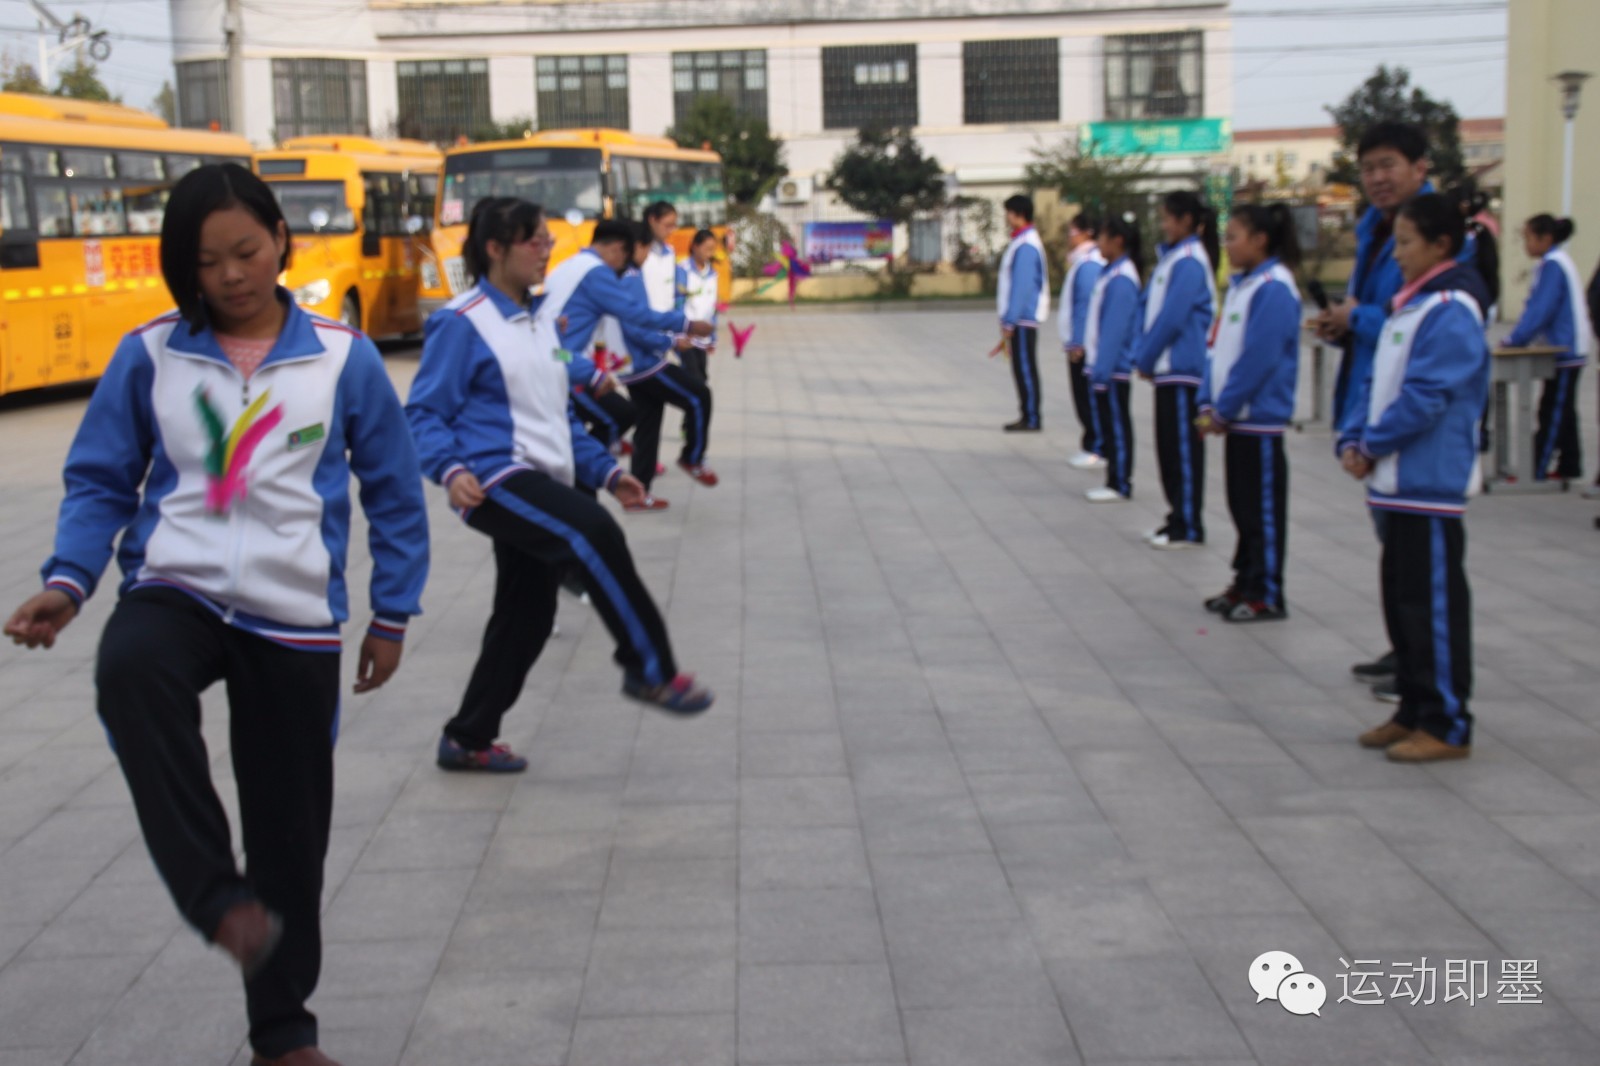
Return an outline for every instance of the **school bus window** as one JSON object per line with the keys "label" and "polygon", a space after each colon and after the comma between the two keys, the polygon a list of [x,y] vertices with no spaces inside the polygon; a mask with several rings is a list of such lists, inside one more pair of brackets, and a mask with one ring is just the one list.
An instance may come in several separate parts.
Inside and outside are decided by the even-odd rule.
{"label": "school bus window", "polygon": [[[199,156],[170,154],[165,157],[168,180],[175,182],[188,173],[202,165]],[[236,162],[240,160],[230,160]]]}
{"label": "school bus window", "polygon": [[55,150],[36,148],[29,153],[31,164],[30,171],[34,176],[49,177],[60,177],[60,171],[58,154]]}
{"label": "school bus window", "polygon": [[114,157],[112,153],[93,150],[62,150],[61,155],[61,164],[65,176],[70,178],[87,179],[109,179],[114,177]]}
{"label": "school bus window", "polygon": [[421,219],[422,224],[421,233],[431,232],[433,225],[433,215],[437,196],[438,178],[436,173],[412,173],[407,176],[407,210],[410,215]]}
{"label": "school bus window", "polygon": [[76,236],[112,236],[125,234],[127,229],[123,212],[122,192],[120,188],[101,185],[86,187],[73,187],[71,191],[74,231]]}
{"label": "school bus window", "polygon": [[599,216],[602,208],[601,153],[596,149],[510,149],[447,157],[440,223],[446,225],[466,223],[470,206],[489,196],[516,196],[542,205],[550,218],[561,218],[574,209],[590,220]]}
{"label": "school bus window", "polygon": [[129,232],[135,234],[160,234],[164,209],[171,190],[166,186],[141,185],[126,187],[123,194]]}
{"label": "school bus window", "polygon": [[[290,231],[301,234],[317,232],[336,234],[354,234],[356,227],[354,214],[347,204],[343,182],[329,181],[276,181],[269,183],[283,209]],[[319,209],[328,213],[328,223],[320,228],[312,225],[311,214]]]}
{"label": "school bus window", "polygon": [[399,236],[405,233],[401,209],[401,200],[398,176],[369,174],[364,176],[366,199],[363,212],[363,224],[367,231],[382,236]]}
{"label": "school bus window", "polygon": [[26,181],[23,174],[8,170],[0,173],[0,236],[11,234],[17,231],[31,231],[33,227],[27,196]]}
{"label": "school bus window", "polygon": [[70,199],[68,190],[64,184],[53,182],[40,182],[35,184],[35,199],[39,233],[41,237],[70,237],[73,233]]}
{"label": "school bus window", "polygon": [[117,156],[117,168],[118,176],[125,181],[142,182],[159,182],[165,180],[165,170],[161,156],[152,153],[138,152],[119,152]]}

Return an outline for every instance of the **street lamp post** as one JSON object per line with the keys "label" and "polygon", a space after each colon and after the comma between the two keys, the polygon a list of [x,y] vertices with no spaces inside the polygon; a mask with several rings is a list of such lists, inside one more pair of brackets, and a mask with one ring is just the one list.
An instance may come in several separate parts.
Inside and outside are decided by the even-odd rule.
{"label": "street lamp post", "polygon": [[1562,113],[1565,119],[1564,138],[1564,155],[1561,211],[1562,217],[1570,217],[1572,210],[1574,141],[1574,121],[1578,108],[1582,84],[1591,77],[1590,73],[1570,70],[1557,75],[1552,79],[1560,84]]}

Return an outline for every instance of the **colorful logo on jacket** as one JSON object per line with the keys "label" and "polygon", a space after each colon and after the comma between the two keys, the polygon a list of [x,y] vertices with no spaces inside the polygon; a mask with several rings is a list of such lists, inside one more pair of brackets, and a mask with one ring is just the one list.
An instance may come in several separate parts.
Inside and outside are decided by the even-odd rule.
{"label": "colorful logo on jacket", "polygon": [[202,386],[194,393],[197,412],[209,440],[205,464],[207,476],[206,508],[212,515],[221,516],[228,514],[233,503],[247,496],[247,468],[258,445],[283,421],[282,405],[266,410],[271,394],[269,389],[259,397],[227,429],[206,388]]}

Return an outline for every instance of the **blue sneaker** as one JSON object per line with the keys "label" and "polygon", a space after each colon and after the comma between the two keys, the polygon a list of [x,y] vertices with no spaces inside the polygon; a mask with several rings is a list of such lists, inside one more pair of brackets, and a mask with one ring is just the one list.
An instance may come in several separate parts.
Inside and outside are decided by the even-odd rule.
{"label": "blue sneaker", "polygon": [[441,736],[437,751],[437,765],[443,769],[455,771],[475,771],[493,773],[516,773],[524,771],[528,765],[527,759],[514,754],[507,746],[498,744],[482,750],[468,750],[447,736]]}
{"label": "blue sneaker", "polygon": [[652,686],[641,678],[631,675],[625,676],[622,690],[625,695],[671,713],[686,716],[701,713],[714,703],[714,694],[704,686],[696,683],[693,675],[679,674],[668,682]]}

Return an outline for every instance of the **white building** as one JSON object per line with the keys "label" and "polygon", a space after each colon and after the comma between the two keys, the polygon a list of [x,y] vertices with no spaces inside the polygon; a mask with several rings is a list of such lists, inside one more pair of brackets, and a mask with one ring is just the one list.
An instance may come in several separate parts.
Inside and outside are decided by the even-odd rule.
{"label": "white building", "polygon": [[[236,0],[242,35],[242,133],[261,146],[297,133],[346,132],[408,135],[446,143],[488,125],[526,118],[543,127],[609,125],[657,135],[667,130],[700,93],[722,93],[741,109],[764,117],[784,143],[796,194],[828,167],[862,125],[907,125],[963,187],[1015,188],[1034,146],[1059,143],[1088,123],[1134,123],[1096,130],[1118,143],[1155,143],[1163,171],[1193,175],[1226,158],[1227,118],[1232,112],[1231,24],[1227,0],[1082,0],[1067,7],[1058,0],[681,0],[531,0],[487,3],[470,0]],[[170,0],[182,123],[229,126],[223,27],[227,0]]]}

